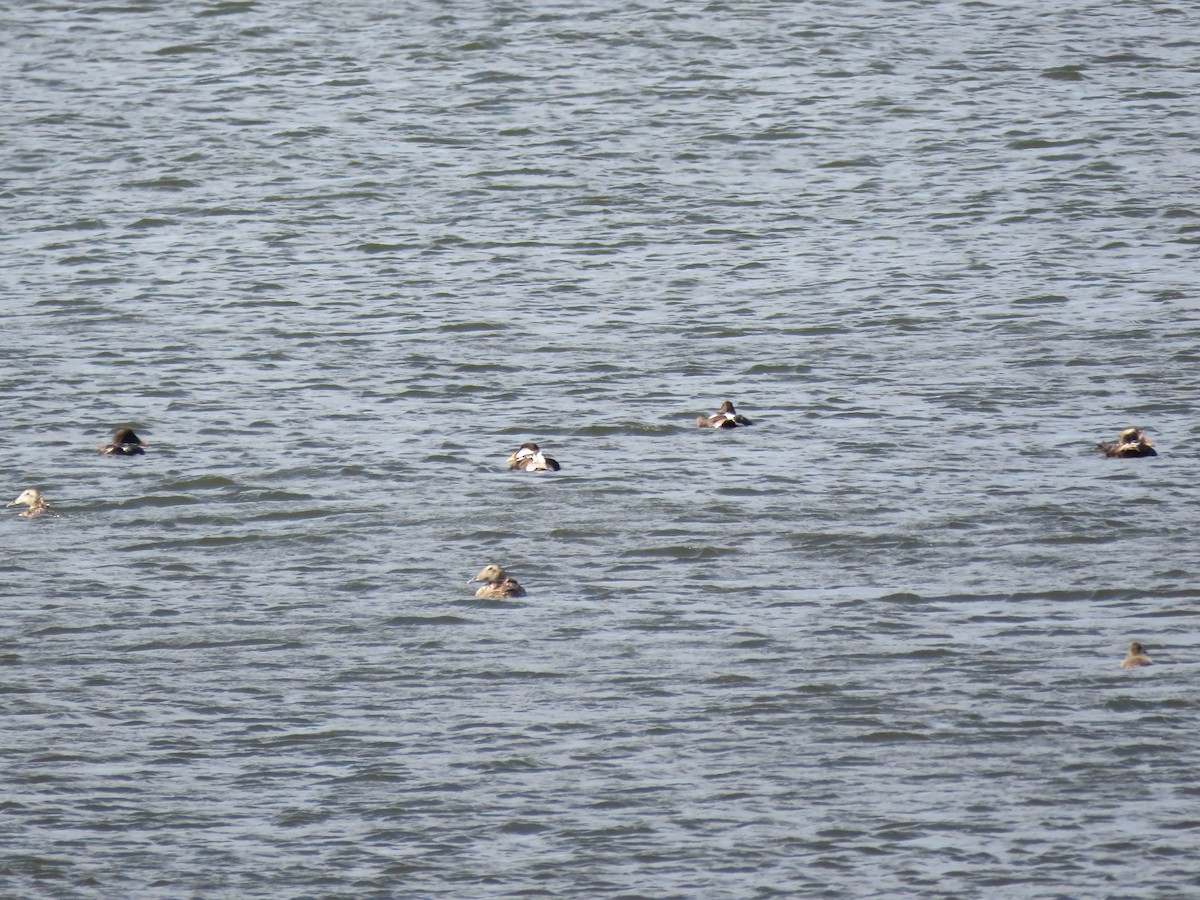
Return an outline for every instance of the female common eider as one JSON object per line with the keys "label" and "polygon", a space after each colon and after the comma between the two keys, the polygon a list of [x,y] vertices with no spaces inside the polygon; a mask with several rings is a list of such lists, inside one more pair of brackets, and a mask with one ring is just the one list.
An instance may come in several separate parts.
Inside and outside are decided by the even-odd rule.
{"label": "female common eider", "polygon": [[731,401],[725,400],[722,405],[719,412],[709,417],[700,416],[696,419],[698,427],[725,428],[732,428],[751,425],[751,421],[736,412]]}
{"label": "female common eider", "polygon": [[1143,645],[1136,641],[1131,643],[1127,655],[1120,664],[1120,668],[1134,668],[1152,664],[1152,659],[1145,654]]}
{"label": "female common eider", "polygon": [[130,428],[123,428],[116,431],[110,443],[101,447],[98,452],[102,455],[113,456],[128,456],[144,454],[144,443]]}
{"label": "female common eider", "polygon": [[1121,432],[1117,443],[1100,443],[1097,448],[1108,457],[1115,458],[1132,458],[1157,456],[1157,452],[1141,430],[1134,428],[1128,428]]}
{"label": "female common eider", "polygon": [[516,470],[528,472],[553,471],[559,471],[561,467],[557,461],[545,455],[535,443],[530,442],[522,445],[507,458],[510,470]]}
{"label": "female common eider", "polygon": [[58,514],[49,508],[49,504],[41,493],[35,489],[26,489],[13,501],[7,504],[8,507],[24,505],[29,507],[18,516],[30,518],[43,516],[55,518]]}
{"label": "female common eider", "polygon": [[475,593],[475,597],[483,599],[508,598],[525,596],[526,592],[516,580],[509,576],[498,564],[489,564],[474,577],[469,583],[484,582]]}

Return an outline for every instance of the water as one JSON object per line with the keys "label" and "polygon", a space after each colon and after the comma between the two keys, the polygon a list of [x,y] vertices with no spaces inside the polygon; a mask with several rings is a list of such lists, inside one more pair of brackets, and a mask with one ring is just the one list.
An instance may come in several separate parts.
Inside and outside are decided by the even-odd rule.
{"label": "water", "polygon": [[[10,439],[0,478],[8,499],[39,486],[63,518],[2,521],[4,780],[0,894],[17,897],[1019,897],[1190,896],[1197,892],[1196,501],[1197,291],[1197,14],[1172,4],[685,3],[681,4],[292,3],[34,4],[13,15],[2,33],[3,395]],[[1091,448],[1131,424],[1145,428],[1162,452],[1156,460],[1106,461]],[[466,579],[495,560],[530,589],[520,601],[475,601]],[[506,473],[504,456],[534,439],[564,465],[553,477]],[[151,444],[145,457],[105,460],[94,449],[127,424]],[[755,426],[703,433],[693,422],[730,397]],[[1139,672],[1116,667],[1130,640],[1142,640],[1157,664]]]}

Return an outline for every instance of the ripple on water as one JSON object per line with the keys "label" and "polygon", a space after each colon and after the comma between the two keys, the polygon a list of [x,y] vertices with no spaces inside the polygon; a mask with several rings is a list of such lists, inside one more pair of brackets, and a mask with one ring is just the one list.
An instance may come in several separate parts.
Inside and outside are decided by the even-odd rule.
{"label": "ripple on water", "polygon": [[[1195,435],[1196,282],[1189,128],[1197,72],[1178,8],[1029,9],[859,2],[851,18],[819,5],[570,6],[291,4],[285,17],[237,0],[184,7],[129,2],[65,18],[54,4],[26,7],[0,94],[19,122],[0,168],[11,205],[4,269],[12,297],[0,374],[9,403],[8,496],[40,484],[64,518],[2,521],[7,608],[0,631],[0,691],[8,701],[5,880],[12,895],[145,896],[413,895],[595,897],[1106,895],[1116,883],[1194,887],[1195,704],[1191,695],[1198,514],[1188,449]],[[1092,448],[1131,423],[1147,428],[1163,453],[1154,461],[1105,461]],[[466,578],[496,559],[530,587],[520,602],[474,599]],[[542,479],[505,471],[504,457],[527,439],[551,449],[564,471]],[[101,461],[94,447],[126,422],[153,441],[144,458]],[[756,422],[731,434],[696,430],[694,418],[729,397]],[[1151,647],[1153,667],[1117,667],[1132,639]]]}

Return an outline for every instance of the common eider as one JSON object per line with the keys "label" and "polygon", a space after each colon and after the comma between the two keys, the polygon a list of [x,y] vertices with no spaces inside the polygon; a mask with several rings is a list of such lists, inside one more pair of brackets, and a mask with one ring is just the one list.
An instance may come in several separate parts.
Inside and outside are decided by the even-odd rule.
{"label": "common eider", "polygon": [[35,489],[26,489],[13,501],[7,504],[8,507],[23,505],[29,507],[18,515],[29,518],[45,516],[55,518],[58,514],[52,510],[41,492]]}
{"label": "common eider", "polygon": [[516,470],[528,472],[559,471],[561,467],[556,460],[545,455],[536,443],[529,442],[522,445],[507,458],[510,470]]}
{"label": "common eider", "polygon": [[98,453],[108,456],[128,456],[144,454],[144,443],[129,427],[116,430],[110,443],[101,447]]}
{"label": "common eider", "polygon": [[494,564],[489,564],[474,577],[468,584],[483,582],[475,593],[475,597],[483,599],[508,598],[525,596],[526,592],[517,581],[506,573],[501,566]]}
{"label": "common eider", "polygon": [[1134,668],[1152,664],[1152,659],[1145,654],[1143,645],[1136,641],[1131,643],[1127,655],[1120,664],[1120,668]]}
{"label": "common eider", "polygon": [[1120,433],[1117,443],[1100,443],[1097,448],[1108,457],[1115,458],[1132,458],[1157,456],[1157,452],[1151,442],[1147,439],[1142,431],[1136,428],[1128,428]]}
{"label": "common eider", "polygon": [[709,417],[700,416],[696,419],[698,427],[725,428],[733,428],[741,426],[747,426],[753,424],[750,420],[736,412],[731,401],[725,400],[720,408],[719,412]]}

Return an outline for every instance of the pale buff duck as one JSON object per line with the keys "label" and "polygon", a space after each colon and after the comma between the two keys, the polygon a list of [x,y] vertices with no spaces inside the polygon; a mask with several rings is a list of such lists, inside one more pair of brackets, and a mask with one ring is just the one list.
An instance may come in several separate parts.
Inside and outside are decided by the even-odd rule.
{"label": "pale buff duck", "polygon": [[7,504],[8,507],[24,505],[29,508],[19,513],[20,517],[30,518],[43,516],[55,518],[58,514],[52,510],[41,492],[35,489],[26,489],[13,501]]}
{"label": "pale buff duck", "polygon": [[1145,654],[1143,645],[1136,641],[1131,643],[1127,655],[1120,664],[1120,668],[1134,668],[1152,664],[1152,659]]}
{"label": "pale buff duck", "polygon": [[475,593],[475,597],[483,599],[509,598],[525,596],[526,592],[517,581],[506,573],[501,566],[494,564],[489,564],[474,577],[468,584],[484,582]]}

